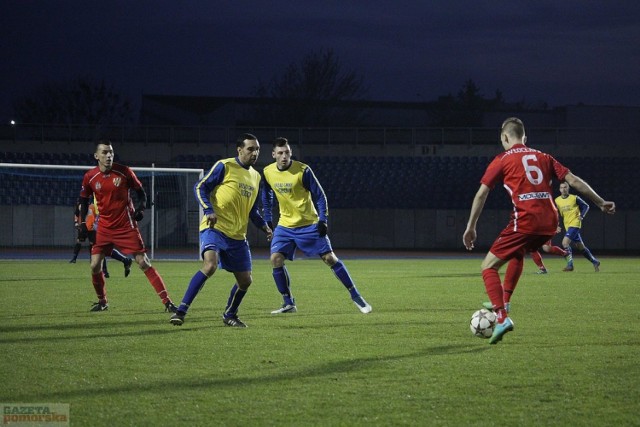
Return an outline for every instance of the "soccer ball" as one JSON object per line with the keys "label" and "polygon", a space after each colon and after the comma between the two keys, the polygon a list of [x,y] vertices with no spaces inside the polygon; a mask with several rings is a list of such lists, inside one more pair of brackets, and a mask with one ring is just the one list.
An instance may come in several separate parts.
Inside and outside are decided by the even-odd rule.
{"label": "soccer ball", "polygon": [[496,324],[497,318],[493,312],[483,308],[474,312],[471,318],[470,323],[470,329],[473,334],[477,337],[484,338],[489,338],[492,336],[494,328]]}

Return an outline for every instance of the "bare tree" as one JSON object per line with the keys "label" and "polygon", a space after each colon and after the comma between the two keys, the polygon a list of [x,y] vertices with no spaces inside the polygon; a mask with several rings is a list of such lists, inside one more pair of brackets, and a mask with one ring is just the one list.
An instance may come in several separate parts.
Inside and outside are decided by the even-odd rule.
{"label": "bare tree", "polygon": [[299,63],[292,62],[284,70],[283,74],[272,78],[268,83],[260,82],[253,90],[253,95],[266,100],[256,108],[253,121],[261,125],[284,125],[299,126],[322,125],[357,125],[362,114],[356,106],[365,100],[368,90],[364,83],[364,77],[354,70],[344,70],[338,58],[331,49],[308,53]]}
{"label": "bare tree", "polygon": [[99,126],[131,124],[134,120],[134,112],[132,104],[129,100],[122,97],[103,81],[95,82],[86,77],[80,77],[68,82],[49,82],[38,87],[31,95],[13,101],[14,112],[18,120],[23,123],[64,124],[74,124],[95,125]]}
{"label": "bare tree", "polygon": [[485,98],[482,94],[480,89],[471,78],[464,83],[456,96],[450,95],[439,97],[435,104],[433,115],[434,119],[433,123],[435,126],[456,127],[462,126],[467,127],[475,127],[482,126],[484,112],[497,110],[504,107],[506,104],[502,91],[496,90],[494,98]]}

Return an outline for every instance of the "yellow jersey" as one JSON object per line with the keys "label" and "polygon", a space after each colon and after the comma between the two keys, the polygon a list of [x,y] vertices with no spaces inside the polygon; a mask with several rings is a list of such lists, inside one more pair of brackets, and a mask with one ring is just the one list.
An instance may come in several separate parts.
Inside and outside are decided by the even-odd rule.
{"label": "yellow jersey", "polygon": [[[265,180],[263,199],[264,216],[267,221],[271,221],[272,193],[276,196],[279,206],[279,216],[278,225],[290,228],[308,226],[316,223],[320,220],[326,222],[328,215],[327,199],[324,191],[309,166],[296,160],[292,160],[290,166],[283,170],[279,170],[275,162],[264,168],[263,172]],[[319,209],[316,210],[314,199]]]}
{"label": "yellow jersey", "polygon": [[583,219],[589,209],[589,205],[576,195],[570,194],[567,197],[559,196],[554,199],[559,213],[563,220],[565,230],[567,230],[571,227],[582,228],[582,223],[581,216]]}
{"label": "yellow jersey", "polygon": [[194,187],[196,198],[205,215],[201,221],[199,229],[202,231],[208,228],[206,214],[215,213],[217,220],[214,229],[218,230],[231,239],[240,240],[245,240],[249,218],[258,214],[256,202],[260,188],[261,175],[253,167],[241,165],[235,157],[217,161],[210,170]]}

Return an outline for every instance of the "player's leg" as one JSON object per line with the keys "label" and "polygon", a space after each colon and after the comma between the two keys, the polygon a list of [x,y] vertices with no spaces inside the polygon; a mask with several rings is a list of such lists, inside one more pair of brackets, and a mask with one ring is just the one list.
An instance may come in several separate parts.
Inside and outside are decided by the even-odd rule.
{"label": "player's leg", "polygon": [[538,250],[533,250],[535,251],[530,252],[531,257],[535,264],[537,265],[538,269],[537,274],[546,274],[547,270],[543,262],[542,256]]}
{"label": "player's leg", "polygon": [[104,254],[100,252],[100,248],[94,248],[96,250],[92,253],[90,263],[92,284],[99,302],[94,303],[90,311],[96,312],[99,311],[104,311],[108,309],[108,303],[104,276],[101,265],[104,259]]}
{"label": "player's leg", "polygon": [[508,262],[503,285],[503,298],[505,310],[508,314],[510,311],[510,300],[514,292],[522,273],[524,265],[524,257],[517,254]]}
{"label": "player's leg", "polygon": [[599,272],[599,268],[600,264],[599,260],[596,259],[591,252],[586,246],[583,241],[580,235],[578,235],[579,241],[576,242],[576,247],[582,254],[582,255],[592,263],[596,272]]}
{"label": "player's leg", "polygon": [[295,300],[292,295],[290,287],[290,277],[285,265],[285,255],[279,252],[271,253],[272,274],[277,288],[283,299],[283,303],[280,308],[271,312],[273,314],[293,313],[297,312],[297,308],[295,304]]}
{"label": "player's leg", "polygon": [[222,318],[224,325],[236,327],[247,327],[238,317],[238,313],[239,307],[245,296],[252,282],[252,261],[249,246],[246,240],[241,241],[227,238],[223,234],[220,238],[224,241],[225,249],[220,251],[219,256],[220,267],[233,273],[237,282],[232,287]]}
{"label": "player's leg", "polygon": [[349,293],[352,300],[361,312],[365,314],[372,311],[371,305],[366,302],[358,290],[344,263],[337,258],[333,251],[330,240],[328,236],[319,236],[316,224],[310,226],[298,229],[296,230],[295,241],[297,246],[301,250],[308,256],[320,256],[324,263],[330,267],[335,276],[343,285]]}
{"label": "player's leg", "polygon": [[226,326],[239,327],[245,328],[247,325],[239,319],[237,314],[241,303],[244,298],[245,297],[252,282],[252,278],[251,271],[245,271],[241,272],[235,272],[233,273],[236,279],[236,282],[231,290],[223,316],[223,322]]}
{"label": "player's leg", "polygon": [[[514,329],[514,322],[509,318],[505,305],[505,287],[512,292],[521,274],[524,254],[540,247],[550,237],[526,235],[516,232],[510,227],[506,227],[495,240],[481,265],[482,276],[486,291],[497,317],[497,324],[488,343],[495,344],[502,340],[503,336]],[[509,277],[505,278],[506,286],[502,286],[499,273],[499,269],[506,263],[515,258],[516,260],[510,266]]]}
{"label": "player's leg", "polygon": [[218,263],[218,254],[214,248],[210,248],[208,247],[202,255],[203,259],[203,263],[202,268],[193,275],[190,281],[187,289],[177,310],[170,319],[170,323],[174,325],[179,326],[183,324],[186,315],[190,306],[193,302],[195,298],[203,287],[207,279],[215,273]]}
{"label": "player's leg", "polygon": [[164,305],[166,311],[174,312],[178,309],[173,303],[169,295],[163,279],[156,269],[152,266],[150,261],[146,254],[146,249],[141,234],[137,228],[132,229],[120,230],[116,232],[99,227],[97,241],[99,242],[105,239],[109,239],[112,243],[111,249],[115,246],[125,253],[132,254],[133,258],[139,267],[144,273],[147,279],[156,292]]}
{"label": "player's leg", "polygon": [[124,254],[114,247],[110,255],[110,257],[114,259],[123,263],[124,267],[124,274],[126,278],[130,274],[131,266],[133,262],[132,258],[125,256]]}
{"label": "player's leg", "polygon": [[272,273],[276,287],[283,299],[283,303],[281,307],[271,312],[271,314],[293,313],[297,312],[297,308],[295,304],[295,300],[291,292],[291,283],[289,274],[285,264],[285,259],[293,260],[295,256],[296,246],[294,237],[295,231],[286,227],[281,226],[277,226],[274,231],[270,246],[271,250],[271,254],[270,259],[272,267]]}
{"label": "player's leg", "polygon": [[361,295],[347,269],[343,262],[338,259],[334,252],[327,253],[323,253],[321,257],[324,263],[329,266],[334,274],[347,290],[349,293],[354,303],[362,313],[366,314],[372,312],[372,307]]}
{"label": "player's leg", "polygon": [[158,295],[165,307],[165,311],[175,312],[177,308],[173,303],[169,295],[163,279],[156,269],[151,264],[151,263],[145,252],[133,252],[135,262],[136,262],[147,278],[147,279]]}
{"label": "player's leg", "polygon": [[503,336],[514,329],[513,321],[508,316],[504,300],[505,292],[500,280],[499,270],[506,261],[499,258],[490,251],[487,254],[481,266],[483,280],[485,285],[485,289],[490,300],[497,317],[497,322],[492,335],[489,341],[490,344],[495,344],[502,340]]}
{"label": "player's leg", "polygon": [[558,246],[556,246],[552,245],[549,241],[549,244],[545,245],[542,246],[544,252],[564,257],[567,256],[567,251],[564,250]]}
{"label": "player's leg", "polygon": [[109,275],[107,265],[107,259],[108,258],[104,257],[102,263],[102,271],[105,278],[109,278]]}
{"label": "player's leg", "polygon": [[77,258],[81,249],[81,244],[79,240],[77,240],[74,246],[73,252],[73,256],[69,263],[76,263]]}
{"label": "player's leg", "polygon": [[573,263],[573,257],[571,245],[572,241],[568,230],[567,233],[563,238],[562,245],[566,253],[565,258],[567,264],[563,271],[573,271],[574,268]]}
{"label": "player's leg", "polygon": [[504,302],[504,289],[500,277],[499,270],[507,261],[499,258],[490,251],[487,254],[481,265],[482,278],[485,286],[485,290],[489,298],[493,310],[498,317],[499,322],[500,321],[505,319],[507,315]]}

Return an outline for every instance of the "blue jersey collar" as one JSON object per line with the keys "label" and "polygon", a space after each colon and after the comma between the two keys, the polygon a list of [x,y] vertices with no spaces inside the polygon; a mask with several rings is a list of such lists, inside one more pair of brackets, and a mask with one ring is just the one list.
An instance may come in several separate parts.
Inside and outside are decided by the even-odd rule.
{"label": "blue jersey collar", "polygon": [[242,167],[243,167],[243,168],[248,170],[250,166],[251,165],[246,165],[241,162],[239,158],[240,157],[235,157],[235,161]]}

